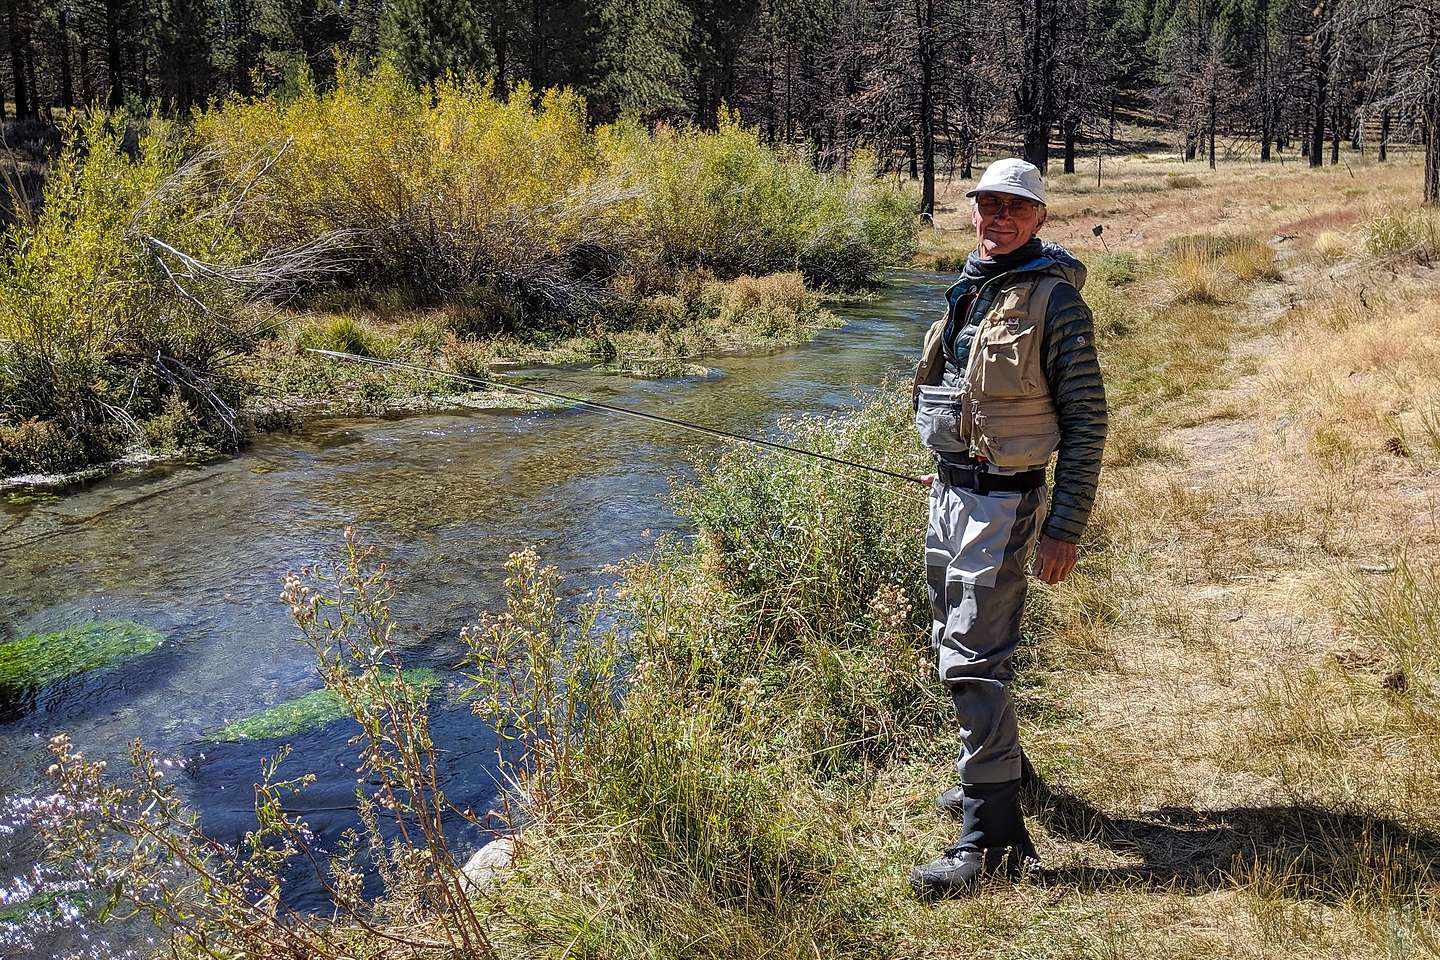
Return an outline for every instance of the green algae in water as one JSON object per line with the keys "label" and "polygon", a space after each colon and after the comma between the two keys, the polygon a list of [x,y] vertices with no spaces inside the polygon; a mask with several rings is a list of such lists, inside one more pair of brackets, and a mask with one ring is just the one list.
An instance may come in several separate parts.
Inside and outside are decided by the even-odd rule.
{"label": "green algae in water", "polygon": [[57,494],[43,492],[19,492],[4,494],[5,503],[18,506],[26,506],[56,502],[61,499]]}
{"label": "green algae in water", "polygon": [[0,643],[0,701],[16,699],[51,686],[65,679],[94,670],[119,664],[151,652],[162,644],[164,637],[152,628],[130,621],[104,621],[84,624],[48,633],[30,635],[14,641]]}
{"label": "green algae in water", "polygon": [[91,895],[84,891],[53,892],[47,891],[35,895],[27,899],[13,904],[0,906],[0,923],[22,924],[37,919],[53,919],[59,917],[62,911],[62,904],[66,903],[82,909],[90,903]]}
{"label": "green algae in water", "polygon": [[[219,730],[207,735],[205,739],[214,742],[227,742],[270,739],[291,736],[313,730],[346,716],[348,712],[339,695],[328,688],[323,688],[280,703],[228,724]],[[406,684],[420,689],[427,694],[440,684],[440,677],[433,669],[417,668],[403,671],[401,677]]]}

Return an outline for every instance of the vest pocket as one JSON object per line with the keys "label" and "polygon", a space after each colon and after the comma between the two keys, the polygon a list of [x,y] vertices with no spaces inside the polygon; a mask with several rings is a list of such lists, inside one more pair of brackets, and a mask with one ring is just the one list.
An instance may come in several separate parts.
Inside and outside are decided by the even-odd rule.
{"label": "vest pocket", "polygon": [[988,320],[977,338],[974,379],[980,393],[987,397],[1021,397],[1035,395],[1041,386],[1032,382],[1029,374],[1038,367],[1038,359],[1032,355],[1038,350],[1039,333],[1037,323],[1029,318],[1000,317]]}
{"label": "vest pocket", "polygon": [[957,452],[969,450],[969,442],[963,437],[965,396],[959,388],[923,385],[918,389],[918,401],[916,411],[916,426],[922,443],[931,450],[938,452]]}
{"label": "vest pocket", "polygon": [[1038,467],[1046,464],[1059,443],[1058,418],[1052,406],[1037,411],[1035,403],[1005,404],[987,403],[985,412],[976,415],[974,428],[976,452],[998,466],[1006,468]]}

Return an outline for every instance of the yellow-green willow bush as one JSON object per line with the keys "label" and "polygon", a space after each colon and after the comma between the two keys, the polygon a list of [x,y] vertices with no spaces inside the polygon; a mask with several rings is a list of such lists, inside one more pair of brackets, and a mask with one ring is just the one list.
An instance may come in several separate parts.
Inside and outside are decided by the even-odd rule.
{"label": "yellow-green willow bush", "polygon": [[273,156],[271,202],[252,213],[278,243],[297,243],[333,228],[356,232],[371,255],[361,270],[380,281],[403,281],[440,299],[464,286],[498,277],[546,290],[548,281],[567,272],[569,254],[581,242],[601,239],[612,198],[598,181],[593,140],[586,131],[583,102],[567,91],[549,91],[533,109],[528,90],[518,88],[507,103],[495,98],[486,84],[452,79],[430,88],[411,87],[391,67],[369,74],[343,70],[331,92],[303,88],[295,98],[236,101],[196,119],[196,137],[237,168],[258,156]]}
{"label": "yellow-green willow bush", "polygon": [[[188,270],[174,250],[197,254],[212,265],[234,264],[254,255],[255,243],[224,214],[235,194],[216,178],[205,156],[187,157],[184,131],[157,117],[140,124],[131,150],[125,150],[126,124],[110,114],[94,112],[66,123],[62,150],[48,175],[40,214],[12,225],[0,239],[0,473],[67,468],[110,455],[143,432],[140,422],[179,401],[188,408],[226,407],[225,389],[208,378],[212,358],[235,342],[234,333],[200,302],[229,307],[257,290],[221,283],[220,274],[175,278]],[[213,438],[219,443],[234,439],[233,422]]]}
{"label": "yellow-green willow bush", "polygon": [[235,101],[197,119],[198,139],[237,166],[272,154],[273,206],[253,213],[280,242],[297,242],[326,230],[347,230],[362,238],[372,255],[362,270],[376,280],[402,282],[431,297],[444,297],[471,285],[500,286],[544,307],[567,307],[604,298],[615,276],[641,277],[641,291],[663,290],[674,266],[705,267],[721,278],[798,269],[814,282],[853,284],[907,255],[913,238],[913,211],[904,195],[873,176],[873,164],[863,157],[846,172],[819,174],[801,159],[761,144],[756,133],[727,118],[716,132],[662,128],[653,134],[629,123],[587,130],[583,100],[568,90],[549,90],[536,103],[523,85],[502,102],[485,82],[451,79],[417,90],[389,66],[368,74],[343,69],[333,91],[305,88],[292,100]]}

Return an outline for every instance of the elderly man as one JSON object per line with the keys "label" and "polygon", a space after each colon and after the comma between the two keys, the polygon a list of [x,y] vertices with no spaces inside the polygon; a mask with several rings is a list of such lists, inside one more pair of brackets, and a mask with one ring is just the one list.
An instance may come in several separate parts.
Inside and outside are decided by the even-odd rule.
{"label": "elderly man", "polygon": [[[970,192],[977,247],[968,257],[961,279],[947,291],[948,309],[926,335],[913,390],[917,429],[938,460],[932,483],[925,553],[939,676],[949,689],[960,728],[959,785],[938,796],[937,806],[961,819],[959,837],[935,861],[913,868],[910,880],[918,895],[928,900],[969,893],[981,878],[1007,864],[1013,878],[1034,854],[1020,805],[1022,781],[1033,776],[1019,743],[1011,685],[1026,588],[1025,558],[1034,550],[1034,574],[1053,585],[1070,576],[1095,495],[1107,425],[1106,401],[1095,348],[1092,314],[1080,295],[1086,268],[1061,246],[1037,239],[1046,218],[1044,181],[1035,165],[1007,158],[991,164]],[[1053,498],[1047,515],[1046,467],[1057,448]]]}

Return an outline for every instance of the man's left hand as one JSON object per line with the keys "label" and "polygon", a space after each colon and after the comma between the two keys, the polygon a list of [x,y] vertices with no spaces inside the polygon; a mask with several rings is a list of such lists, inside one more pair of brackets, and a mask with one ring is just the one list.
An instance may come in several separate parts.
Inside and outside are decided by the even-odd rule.
{"label": "man's left hand", "polygon": [[1077,559],[1077,549],[1076,544],[1041,535],[1034,558],[1033,571],[1038,578],[1047,584],[1054,585],[1064,581],[1074,569]]}

